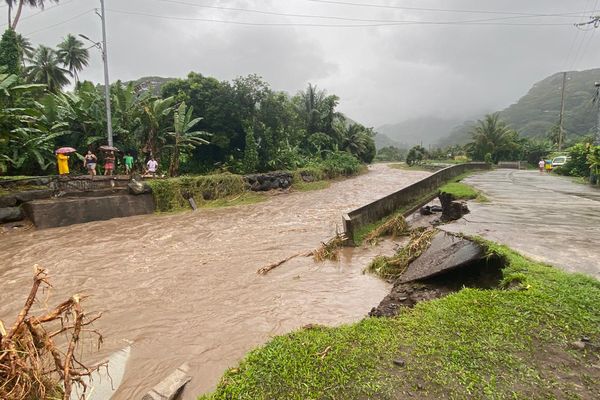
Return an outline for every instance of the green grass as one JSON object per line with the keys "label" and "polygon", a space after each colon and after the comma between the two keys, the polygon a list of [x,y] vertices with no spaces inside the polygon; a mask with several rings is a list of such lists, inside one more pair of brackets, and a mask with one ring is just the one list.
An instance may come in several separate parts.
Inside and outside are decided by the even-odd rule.
{"label": "green grass", "polygon": [[467,184],[460,182],[451,182],[444,185],[440,188],[440,192],[448,193],[453,195],[455,199],[460,200],[469,200],[474,199],[479,202],[487,202],[488,200],[481,192],[475,189],[471,186]]}
{"label": "green grass", "polygon": [[[247,355],[237,368],[228,370],[214,393],[199,397],[203,399],[393,399],[413,398],[430,399],[540,399],[597,398],[599,371],[590,367],[584,352],[569,350],[569,343],[586,335],[596,344],[600,338],[600,282],[582,275],[566,273],[549,266],[534,262],[504,247],[485,242],[490,252],[505,258],[504,281],[518,280],[524,290],[491,290],[465,289],[441,299],[420,303],[414,308],[405,310],[396,318],[367,318],[355,324],[332,328],[303,329],[274,339]],[[395,367],[391,361],[400,357],[406,362],[406,367]]]}

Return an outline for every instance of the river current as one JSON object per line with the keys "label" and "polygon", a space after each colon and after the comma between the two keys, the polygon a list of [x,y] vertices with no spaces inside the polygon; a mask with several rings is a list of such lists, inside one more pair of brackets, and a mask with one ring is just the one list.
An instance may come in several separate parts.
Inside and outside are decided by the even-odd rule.
{"label": "river current", "polygon": [[297,257],[263,276],[256,273],[259,268],[297,253],[311,251],[341,228],[341,215],[347,211],[375,200],[428,175],[424,172],[395,170],[383,165],[373,165],[367,174],[334,183],[325,190],[279,194],[260,204],[173,214],[140,216],[52,229],[0,235],[0,318],[10,327],[30,288],[34,263],[48,268],[53,286],[49,303],[53,305],[78,292],[91,296],[83,303],[86,311],[103,311],[105,315],[94,325],[106,339],[100,351],[92,353],[87,360],[98,361],[132,342],[132,348],[123,382],[113,399],[139,399],[146,391],[184,362],[189,362],[193,378],[183,394],[187,400],[214,388],[225,369],[236,365],[249,350],[268,341],[271,337],[289,332],[310,323],[334,326],[359,320],[389,292],[389,284],[362,272],[374,255],[390,251],[389,247],[345,249],[339,261],[315,264],[311,258]]}

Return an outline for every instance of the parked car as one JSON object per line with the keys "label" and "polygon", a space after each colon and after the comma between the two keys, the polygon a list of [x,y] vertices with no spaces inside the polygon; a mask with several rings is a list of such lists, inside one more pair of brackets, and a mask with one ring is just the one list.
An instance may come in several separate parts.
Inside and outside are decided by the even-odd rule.
{"label": "parked car", "polygon": [[553,169],[560,166],[564,165],[568,160],[568,157],[566,156],[558,156],[554,158],[553,158],[551,164]]}

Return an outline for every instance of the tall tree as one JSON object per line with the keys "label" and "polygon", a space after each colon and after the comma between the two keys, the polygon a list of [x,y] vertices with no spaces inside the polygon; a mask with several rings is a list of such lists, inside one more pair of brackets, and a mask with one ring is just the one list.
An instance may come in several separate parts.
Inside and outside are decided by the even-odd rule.
{"label": "tall tree", "polygon": [[518,142],[518,134],[513,130],[508,127],[504,121],[500,120],[499,113],[487,114],[483,120],[478,120],[477,126],[475,126],[471,132],[472,142],[467,145],[468,153],[476,160],[484,160],[487,154],[491,155],[494,162],[497,162],[502,155],[513,152],[516,148],[520,146]]}
{"label": "tall tree", "polygon": [[35,50],[31,43],[29,39],[21,34],[17,33],[16,36],[16,40],[20,55],[23,68],[25,68],[25,61],[31,58],[34,54]]}
{"label": "tall tree", "polygon": [[26,71],[28,79],[34,83],[46,84],[51,92],[57,93],[61,88],[69,83],[69,76],[72,74],[66,69],[61,67],[60,61],[55,51],[48,47],[41,45],[37,49],[31,61],[31,65],[27,67]]}
{"label": "tall tree", "polygon": [[17,35],[13,29],[9,28],[4,33],[0,41],[0,65],[6,66],[6,72],[9,74],[19,75],[21,70],[21,60],[22,60],[18,42]]}
{"label": "tall tree", "polygon": [[57,51],[58,58],[74,77],[76,82],[79,82],[78,74],[89,62],[89,51],[84,47],[84,43],[71,34],[68,34],[61,43],[57,46],[58,50]]}
{"label": "tall tree", "polygon": [[[58,3],[60,0],[5,0],[6,3],[9,9],[8,16],[8,23],[11,28],[15,30],[19,20],[22,12],[23,6],[27,6],[44,9],[45,3],[50,2]],[[11,22],[12,11],[16,5],[16,11],[14,19]]]}

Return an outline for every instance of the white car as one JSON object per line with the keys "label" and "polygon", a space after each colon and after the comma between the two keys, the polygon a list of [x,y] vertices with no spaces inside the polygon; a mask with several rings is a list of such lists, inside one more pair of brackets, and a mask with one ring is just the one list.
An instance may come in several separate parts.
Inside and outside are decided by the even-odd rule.
{"label": "white car", "polygon": [[568,161],[568,157],[566,156],[558,156],[552,159],[552,161],[551,166],[552,164],[552,168],[555,168],[563,165]]}

